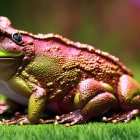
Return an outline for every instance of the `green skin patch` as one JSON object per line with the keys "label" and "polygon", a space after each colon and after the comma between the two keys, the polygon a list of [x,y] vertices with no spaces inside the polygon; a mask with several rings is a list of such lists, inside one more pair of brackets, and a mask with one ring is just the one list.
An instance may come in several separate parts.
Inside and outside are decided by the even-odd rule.
{"label": "green skin patch", "polygon": [[18,53],[14,53],[8,52],[4,50],[0,49],[0,58],[5,58],[3,57],[10,58],[8,57],[13,58],[17,58],[25,56],[24,55],[24,53],[22,52]]}

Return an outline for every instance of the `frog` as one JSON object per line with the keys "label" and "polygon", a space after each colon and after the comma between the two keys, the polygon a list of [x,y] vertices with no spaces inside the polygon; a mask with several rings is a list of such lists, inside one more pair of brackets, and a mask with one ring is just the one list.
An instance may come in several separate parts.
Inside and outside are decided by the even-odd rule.
{"label": "frog", "polygon": [[[14,119],[2,120],[0,124],[45,124],[49,123],[60,124],[64,124],[67,126],[84,123],[95,118],[101,117],[101,121],[114,123],[123,122],[128,122],[140,114],[140,87],[137,81],[133,77],[131,70],[126,67],[118,58],[106,52],[104,52],[90,45],[74,42],[57,34],[50,33],[48,34],[33,34],[26,31],[15,29],[11,26],[11,21],[6,17],[0,16],[0,92],[16,104],[28,107],[28,111],[27,115],[16,114]],[[47,113],[49,112],[55,113],[57,117],[46,119],[42,119],[41,117],[43,113]],[[112,112],[110,118],[104,115],[109,112]]]}

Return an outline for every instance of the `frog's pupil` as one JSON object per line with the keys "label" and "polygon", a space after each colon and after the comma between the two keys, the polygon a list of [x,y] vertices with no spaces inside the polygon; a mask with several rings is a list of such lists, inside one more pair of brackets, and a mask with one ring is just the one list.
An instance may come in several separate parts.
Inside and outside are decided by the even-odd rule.
{"label": "frog's pupil", "polygon": [[13,37],[16,41],[21,42],[22,41],[22,37],[17,33],[16,32],[13,36]]}

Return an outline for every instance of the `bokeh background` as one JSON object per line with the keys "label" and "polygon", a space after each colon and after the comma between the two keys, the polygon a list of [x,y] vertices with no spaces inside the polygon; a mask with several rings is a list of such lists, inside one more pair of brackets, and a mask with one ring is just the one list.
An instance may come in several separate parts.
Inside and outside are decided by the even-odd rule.
{"label": "bokeh background", "polygon": [[140,18],[140,0],[26,0],[22,1],[18,0],[0,0],[0,15],[8,17],[11,21],[13,26],[18,29],[26,30],[35,34],[40,33],[44,33],[44,34],[53,32],[61,35],[70,39],[71,40],[92,45],[101,50],[106,51],[120,58],[121,61],[126,65],[133,71],[136,78],[140,80]]}

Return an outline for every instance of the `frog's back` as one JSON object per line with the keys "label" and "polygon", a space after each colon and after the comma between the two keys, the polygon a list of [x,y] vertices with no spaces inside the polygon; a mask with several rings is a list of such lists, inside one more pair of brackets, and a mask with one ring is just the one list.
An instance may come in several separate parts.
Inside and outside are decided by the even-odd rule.
{"label": "frog's back", "polygon": [[[64,49],[65,50],[61,53],[64,54],[65,54],[67,49],[67,53],[68,52],[66,55],[68,56],[69,54],[74,56],[74,58],[77,54],[77,56],[81,56],[82,52],[88,52],[84,54],[86,55],[93,54],[93,56],[95,55],[102,58],[103,59],[105,59],[114,64],[118,66],[123,72],[124,73],[130,75],[132,75],[132,73],[123,63],[119,61],[119,58],[117,58],[114,56],[106,52],[104,52],[98,49],[94,49],[96,48],[90,45],[84,44],[82,44],[78,42],[74,42],[57,34],[50,33],[50,34],[43,35],[43,34],[34,35],[34,34],[23,31],[18,31],[23,34],[27,34],[34,38],[42,40],[42,39],[44,40],[45,39],[53,43],[53,47],[55,49],[60,50]],[[79,51],[71,51],[75,49]],[[66,48],[62,48],[60,47],[65,46]],[[51,46],[52,48],[52,45],[50,45]],[[55,42],[57,43],[54,43]]]}
{"label": "frog's back", "polygon": [[[40,40],[42,45],[37,48],[36,49],[37,53],[41,53],[38,51],[43,50],[43,55],[45,51],[47,55],[49,54],[50,56],[54,55],[59,58],[63,58],[65,59],[62,68],[66,70],[76,68],[80,69],[84,72],[90,77],[93,77],[94,79],[108,83],[114,87],[114,89],[117,85],[119,78],[122,74],[127,74],[132,76],[132,74],[130,70],[124,65],[119,61],[119,59],[109,54],[98,49],[96,49],[92,46],[71,41],[59,35],[51,34],[41,35],[43,34],[34,35],[30,33],[27,34],[35,39],[36,43],[36,44],[40,42]],[[21,34],[26,34],[28,33],[26,32],[21,31]],[[43,44],[44,41],[44,46]]]}
{"label": "frog's back", "polygon": [[[70,54],[66,54],[67,57],[66,62],[63,66],[63,68],[67,70],[67,69],[78,68],[82,70],[86,73],[83,74],[86,75],[85,78],[92,77],[95,79],[95,80],[104,82],[110,84],[116,91],[116,88],[118,84],[119,79],[121,75],[126,74],[132,76],[132,74],[130,70],[122,63],[119,60],[119,59],[114,56],[113,56],[106,52],[102,52],[102,51],[91,46],[90,45],[82,44],[78,42],[77,43],[73,42],[70,41],[66,39],[66,40],[64,39],[63,43],[65,43],[67,49],[65,49],[62,46],[63,54],[68,53]],[[63,39],[64,38],[60,39],[63,40]]]}

